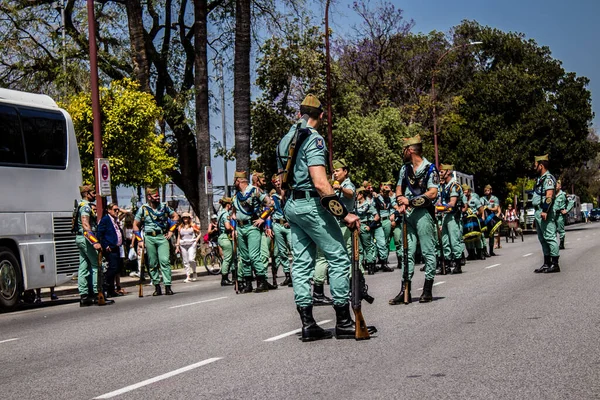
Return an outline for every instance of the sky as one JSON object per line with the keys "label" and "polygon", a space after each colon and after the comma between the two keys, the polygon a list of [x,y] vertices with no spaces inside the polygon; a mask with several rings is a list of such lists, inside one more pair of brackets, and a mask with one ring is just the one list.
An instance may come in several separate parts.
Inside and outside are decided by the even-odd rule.
{"label": "sky", "polygon": [[[415,24],[413,31],[427,33],[433,30],[447,32],[465,19],[475,20],[482,25],[487,25],[505,31],[521,32],[541,45],[549,47],[554,58],[562,61],[565,70],[590,79],[589,89],[592,93],[593,109],[596,115],[594,125],[599,128],[600,118],[600,53],[598,43],[600,43],[600,0],[401,0],[390,0],[398,8],[403,9],[405,18],[414,20]],[[351,8],[353,1],[345,0],[332,0],[330,19],[334,35],[343,35],[350,30],[352,26],[359,23],[360,19]],[[228,89],[226,114],[228,137],[228,149],[233,143],[233,123],[231,86]],[[212,158],[212,166],[215,185],[223,185],[223,158]],[[221,114],[210,114],[212,134],[221,141]],[[231,161],[228,165],[228,175],[232,176],[235,169],[235,163]],[[371,6],[378,3],[374,0],[370,0]]]}

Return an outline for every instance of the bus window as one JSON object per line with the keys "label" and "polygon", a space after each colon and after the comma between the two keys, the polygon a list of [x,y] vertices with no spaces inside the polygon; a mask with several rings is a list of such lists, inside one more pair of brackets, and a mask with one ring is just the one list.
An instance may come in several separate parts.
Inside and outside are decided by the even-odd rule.
{"label": "bus window", "polygon": [[66,122],[62,114],[52,112],[37,110],[20,109],[21,120],[25,142],[28,164],[37,166],[66,168],[67,155],[66,126]]}
{"label": "bus window", "polygon": [[0,143],[0,164],[26,164],[25,155],[23,147],[23,143],[18,116],[16,111],[13,107],[1,106],[0,104],[0,125],[2,128],[2,137]]}

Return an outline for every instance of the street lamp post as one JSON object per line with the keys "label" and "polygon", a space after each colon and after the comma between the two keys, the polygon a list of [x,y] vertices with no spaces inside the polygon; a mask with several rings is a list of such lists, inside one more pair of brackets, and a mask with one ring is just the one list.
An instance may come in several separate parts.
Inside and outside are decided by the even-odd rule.
{"label": "street lamp post", "polygon": [[451,52],[457,49],[464,48],[474,45],[478,45],[484,43],[479,41],[480,42],[471,42],[461,45],[455,46],[447,50],[438,60],[435,65],[432,75],[431,92],[433,111],[433,124],[434,138],[435,160],[436,167],[440,168],[439,167],[438,145],[437,124],[436,106],[435,79],[437,69],[442,60]]}

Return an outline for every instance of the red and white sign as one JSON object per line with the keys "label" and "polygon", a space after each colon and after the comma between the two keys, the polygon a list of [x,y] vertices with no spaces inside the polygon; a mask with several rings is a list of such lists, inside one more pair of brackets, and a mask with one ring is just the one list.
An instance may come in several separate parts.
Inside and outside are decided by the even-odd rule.
{"label": "red and white sign", "polygon": [[98,159],[97,170],[99,171],[98,175],[98,195],[105,197],[111,195],[111,188],[110,173],[109,160],[105,158],[100,158],[102,159]]}
{"label": "red and white sign", "polygon": [[213,194],[213,183],[212,168],[208,166],[205,166],[205,193],[208,194]]}

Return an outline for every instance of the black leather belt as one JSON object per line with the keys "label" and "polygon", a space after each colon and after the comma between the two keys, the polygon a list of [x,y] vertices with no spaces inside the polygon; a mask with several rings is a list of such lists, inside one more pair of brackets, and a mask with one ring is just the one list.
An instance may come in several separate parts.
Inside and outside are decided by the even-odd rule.
{"label": "black leather belt", "polygon": [[293,190],[292,195],[292,199],[302,199],[315,198],[320,197],[317,191],[309,191]]}
{"label": "black leather belt", "polygon": [[249,220],[243,221],[238,219],[237,221],[236,219],[237,225],[238,226],[243,226],[248,225],[253,223],[256,219]]}
{"label": "black leather belt", "polygon": [[282,225],[286,224],[288,222],[284,219],[276,219],[274,220],[277,224],[278,223]]}
{"label": "black leather belt", "polygon": [[162,231],[144,231],[144,235],[146,235],[150,236],[155,237],[159,235],[164,234]]}

